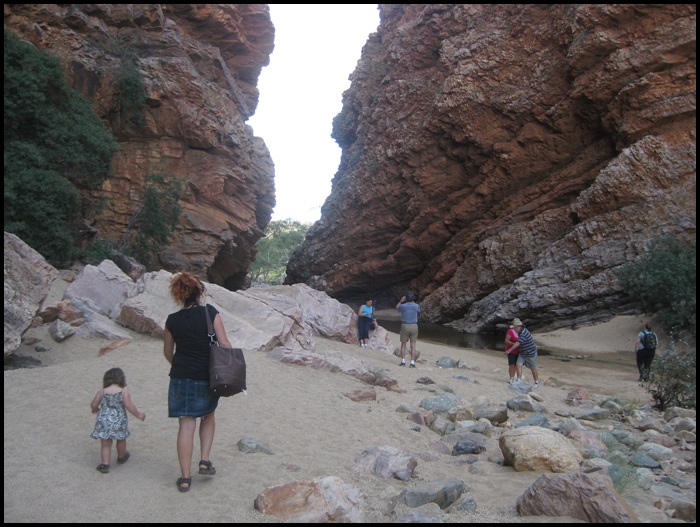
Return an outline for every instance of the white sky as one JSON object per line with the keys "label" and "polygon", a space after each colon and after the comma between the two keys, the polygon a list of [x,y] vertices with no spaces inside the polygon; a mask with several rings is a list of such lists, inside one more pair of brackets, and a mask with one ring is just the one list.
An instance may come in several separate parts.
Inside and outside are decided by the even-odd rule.
{"label": "white sky", "polygon": [[275,45],[269,65],[263,68],[258,84],[260,98],[256,113],[248,122],[253,128],[255,135],[264,140],[270,152],[275,168],[276,205],[271,220],[291,219],[306,222],[314,222],[320,219],[320,209],[331,191],[331,181],[339,166],[341,150],[331,136],[333,118],[342,110],[342,93],[350,87],[349,75],[354,71],[369,34],[375,32],[379,24],[378,4],[319,4],[269,4],[272,22],[275,27]]}

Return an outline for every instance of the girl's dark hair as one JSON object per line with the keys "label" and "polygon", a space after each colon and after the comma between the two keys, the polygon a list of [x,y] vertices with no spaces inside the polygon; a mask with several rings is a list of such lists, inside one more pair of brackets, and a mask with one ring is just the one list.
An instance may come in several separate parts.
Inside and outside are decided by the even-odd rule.
{"label": "girl's dark hair", "polygon": [[175,302],[185,307],[193,305],[199,304],[201,298],[205,291],[203,283],[193,274],[189,272],[181,272],[174,276],[170,281],[171,295]]}
{"label": "girl's dark hair", "polygon": [[127,386],[125,374],[121,368],[112,368],[105,373],[103,379],[103,388],[106,388],[113,384],[116,384],[122,388],[124,388]]}

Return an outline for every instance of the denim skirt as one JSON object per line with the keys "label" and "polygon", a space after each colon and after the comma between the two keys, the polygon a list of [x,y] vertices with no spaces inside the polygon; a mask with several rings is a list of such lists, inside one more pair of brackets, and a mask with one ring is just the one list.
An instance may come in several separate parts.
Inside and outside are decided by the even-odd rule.
{"label": "denim skirt", "polygon": [[169,417],[173,418],[188,417],[201,417],[212,413],[217,409],[219,397],[212,394],[209,390],[209,382],[188,379],[170,378],[168,398],[168,405]]}

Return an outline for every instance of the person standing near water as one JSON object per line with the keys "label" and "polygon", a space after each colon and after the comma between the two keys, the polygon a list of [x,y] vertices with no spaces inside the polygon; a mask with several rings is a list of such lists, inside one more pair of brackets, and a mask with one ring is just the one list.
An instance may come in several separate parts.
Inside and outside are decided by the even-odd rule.
{"label": "person standing near water", "polygon": [[371,298],[367,298],[365,304],[358,309],[358,330],[360,345],[360,347],[368,347],[369,337],[369,333],[374,313],[373,301]]}
{"label": "person standing near water", "polygon": [[401,351],[401,361],[400,366],[405,366],[405,359],[407,342],[410,341],[411,345],[411,357],[410,368],[416,368],[415,362],[417,355],[416,345],[418,333],[418,318],[420,311],[420,306],[415,302],[416,296],[414,292],[408,292],[401,299],[395,308],[401,313],[401,327],[400,331]]}

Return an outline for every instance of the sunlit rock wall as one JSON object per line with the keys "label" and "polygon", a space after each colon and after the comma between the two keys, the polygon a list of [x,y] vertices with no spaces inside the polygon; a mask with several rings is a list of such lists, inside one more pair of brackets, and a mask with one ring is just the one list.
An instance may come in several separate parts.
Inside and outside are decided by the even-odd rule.
{"label": "sunlit rock wall", "polygon": [[423,319],[474,332],[493,330],[516,315],[537,328],[584,324],[635,311],[615,277],[615,270],[644,254],[653,238],[668,234],[688,239],[695,236],[696,200],[696,9],[690,4],[477,5],[473,4],[380,4],[381,22],[377,33],[368,40],[332,132],[342,149],[342,160],[321,216],[288,266],[287,283],[305,282],[344,301],[361,301],[367,294],[389,307],[407,290],[419,292]]}

